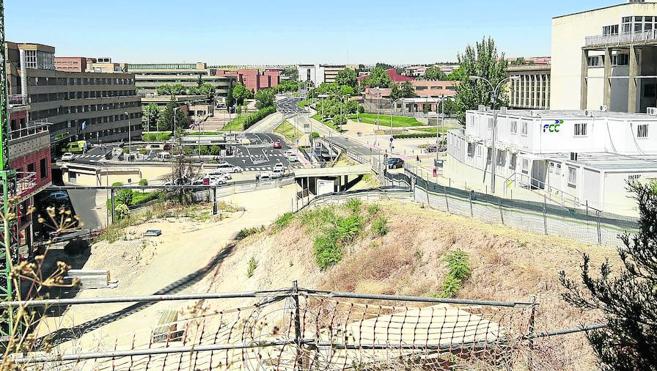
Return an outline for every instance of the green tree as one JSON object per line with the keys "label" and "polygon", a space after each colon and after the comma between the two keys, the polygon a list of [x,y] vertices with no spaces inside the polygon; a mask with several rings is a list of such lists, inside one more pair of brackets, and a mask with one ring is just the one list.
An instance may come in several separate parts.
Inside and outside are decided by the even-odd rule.
{"label": "green tree", "polygon": [[286,66],[283,70],[281,74],[284,77],[288,80],[294,81],[298,80],[299,75],[298,74],[298,70],[296,66]]}
{"label": "green tree", "polygon": [[237,83],[233,88],[232,95],[233,99],[235,99],[235,100],[238,105],[242,105],[246,99],[250,99],[253,97],[253,93],[249,90],[247,89],[245,85],[241,83]]}
{"label": "green tree", "polygon": [[343,85],[348,86],[354,88],[357,86],[357,76],[356,71],[350,68],[346,68],[338,72],[336,76],[335,82],[339,85]]}
{"label": "green tree", "polygon": [[459,66],[447,75],[447,80],[452,81],[461,81],[464,79],[465,73],[463,69]]}
{"label": "green tree", "polygon": [[390,95],[393,100],[404,98],[409,98],[416,97],[415,89],[411,82],[407,81],[400,85],[394,84]]}
{"label": "green tree", "polygon": [[492,38],[484,38],[481,42],[477,42],[474,47],[468,44],[464,53],[457,56],[463,73],[460,82],[457,86],[456,102],[457,110],[456,118],[463,124],[465,123],[465,111],[475,109],[480,105],[493,105],[498,108],[502,106],[506,105],[507,99],[505,92],[505,86],[500,86],[500,90],[495,102],[492,101],[493,95],[493,90],[489,84],[482,80],[470,81],[469,76],[477,76],[489,80],[493,87],[495,87],[506,78],[507,70],[507,63],[504,57],[504,53],[499,54],[496,47],[495,42]]}
{"label": "green tree", "polygon": [[272,89],[263,89],[258,91],[255,95],[256,103],[256,108],[261,109],[267,107],[274,106],[275,100],[275,91]]}
{"label": "green tree", "polygon": [[441,81],[447,80],[447,76],[443,71],[442,72],[438,66],[432,66],[428,68],[427,68],[424,75],[424,79],[428,80],[432,80]]}
{"label": "green tree", "polygon": [[384,88],[388,88],[392,87],[393,83],[389,76],[387,72],[384,68],[378,66],[371,70],[369,75],[363,80],[362,84],[363,86],[372,88],[375,87]]}
{"label": "green tree", "polygon": [[585,290],[567,277],[562,270],[560,280],[566,291],[563,296],[567,302],[583,310],[600,310],[604,315],[607,327],[586,333],[587,337],[601,364],[603,370],[657,370],[657,292],[657,194],[653,193],[649,186],[633,183],[628,186],[635,193],[639,209],[638,233],[633,235],[626,233],[620,237],[623,246],[617,248],[624,269],[614,273],[608,260],[601,265],[599,277],[593,277],[590,271],[590,257],[584,254],[581,277]]}
{"label": "green tree", "polygon": [[144,107],[143,112],[142,118],[143,126],[144,130],[150,131],[151,130],[156,130],[159,117],[160,113],[160,109],[155,103],[151,103]]}
{"label": "green tree", "polygon": [[161,131],[169,131],[174,129],[174,109],[176,118],[175,125],[175,129],[184,129],[189,128],[189,119],[185,111],[181,109],[176,109],[178,105],[177,104],[174,97],[172,96],[171,100],[167,103],[166,107],[162,110],[159,116],[157,124]]}

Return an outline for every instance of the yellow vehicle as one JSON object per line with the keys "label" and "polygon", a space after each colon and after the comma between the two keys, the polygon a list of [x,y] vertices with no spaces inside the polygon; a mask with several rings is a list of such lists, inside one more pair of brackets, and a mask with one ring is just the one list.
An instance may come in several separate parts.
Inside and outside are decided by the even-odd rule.
{"label": "yellow vehicle", "polygon": [[68,143],[66,147],[61,151],[66,152],[67,152],[75,154],[80,154],[84,153],[87,148],[87,143],[84,139],[79,141],[75,141]]}

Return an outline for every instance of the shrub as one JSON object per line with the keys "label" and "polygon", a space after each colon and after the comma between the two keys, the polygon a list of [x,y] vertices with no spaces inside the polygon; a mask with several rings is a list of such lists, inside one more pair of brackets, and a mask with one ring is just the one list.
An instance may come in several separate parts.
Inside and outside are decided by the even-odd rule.
{"label": "shrub", "polygon": [[300,217],[301,223],[306,227],[313,229],[318,228],[337,219],[337,217],[333,209],[328,207],[322,207],[303,212]]}
{"label": "shrub", "polygon": [[408,133],[406,134],[395,134],[391,136],[395,139],[408,139],[427,138],[435,138],[437,134],[427,133]]}
{"label": "shrub", "polygon": [[312,139],[316,139],[320,137],[320,134],[317,132],[314,131],[310,133],[312,134],[310,135]]}
{"label": "shrub", "polygon": [[362,226],[362,220],[360,216],[356,215],[351,215],[345,218],[338,219],[336,223],[336,228],[338,236],[338,240],[343,243],[348,243],[354,240],[360,234]]}
{"label": "shrub", "polygon": [[250,278],[254,275],[255,270],[257,267],[257,262],[254,257],[251,257],[248,262],[247,271],[247,277]]}
{"label": "shrub", "polygon": [[373,216],[379,213],[380,211],[380,206],[377,204],[370,204],[367,209],[369,215],[372,216]]}
{"label": "shrub", "polygon": [[140,187],[141,186],[148,186],[148,180],[144,178],[140,179],[138,183]]}
{"label": "shrub", "polygon": [[236,240],[242,240],[263,230],[263,227],[253,227],[249,228],[244,228],[239,231],[236,237]]}
{"label": "shrub", "polygon": [[115,187],[122,187],[124,184],[121,182],[115,182],[110,186]]}
{"label": "shrub", "polygon": [[336,231],[332,229],[316,237],[313,244],[315,258],[317,263],[321,270],[324,270],[340,262],[342,258],[342,250],[338,242],[338,237]]}
{"label": "shrub", "polygon": [[448,266],[448,273],[443,283],[442,291],[440,296],[447,298],[456,296],[461,287],[463,282],[469,278],[471,274],[471,270],[467,253],[459,249],[446,255],[445,260]]}
{"label": "shrub", "polygon": [[220,154],[221,152],[221,151],[220,147],[216,145],[212,145],[209,150],[211,155],[215,156]]}
{"label": "shrub", "polygon": [[361,200],[355,198],[351,198],[346,202],[345,206],[354,214],[358,214],[360,211],[362,205],[362,201],[359,201]]}
{"label": "shrub", "polygon": [[120,203],[122,204],[118,204],[115,208],[115,215],[119,221],[120,220],[130,217],[130,210],[126,204]]}
{"label": "shrub", "polygon": [[116,203],[125,205],[129,206],[132,204],[133,192],[132,190],[128,189],[122,189],[117,193],[115,197],[115,201]]}
{"label": "shrub", "polygon": [[389,231],[388,222],[386,218],[382,216],[381,216],[377,218],[372,222],[372,229],[375,234],[375,235],[382,236],[386,235]]}
{"label": "shrub", "polygon": [[274,223],[275,229],[280,230],[288,226],[294,218],[294,214],[291,212],[287,212],[276,219]]}

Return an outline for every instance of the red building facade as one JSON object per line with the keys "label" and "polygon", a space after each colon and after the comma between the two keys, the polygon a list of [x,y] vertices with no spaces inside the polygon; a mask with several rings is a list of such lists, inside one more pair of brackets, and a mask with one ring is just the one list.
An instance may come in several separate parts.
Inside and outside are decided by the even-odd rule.
{"label": "red building facade", "polygon": [[268,69],[262,72],[257,69],[240,69],[235,71],[223,70],[216,70],[214,74],[217,76],[231,76],[235,77],[237,81],[243,84],[248,89],[253,92],[264,89],[273,88],[280,84],[281,71],[279,70]]}

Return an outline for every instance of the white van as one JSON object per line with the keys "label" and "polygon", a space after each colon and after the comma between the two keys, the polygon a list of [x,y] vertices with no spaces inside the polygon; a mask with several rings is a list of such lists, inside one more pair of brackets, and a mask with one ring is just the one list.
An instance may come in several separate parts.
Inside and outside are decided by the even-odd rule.
{"label": "white van", "polygon": [[164,146],[161,144],[150,144],[145,147],[146,151],[150,152],[151,151],[155,151],[157,152],[162,151],[164,150]]}
{"label": "white van", "polygon": [[170,153],[168,152],[162,152],[158,153],[158,159],[162,161],[170,160],[172,157]]}

